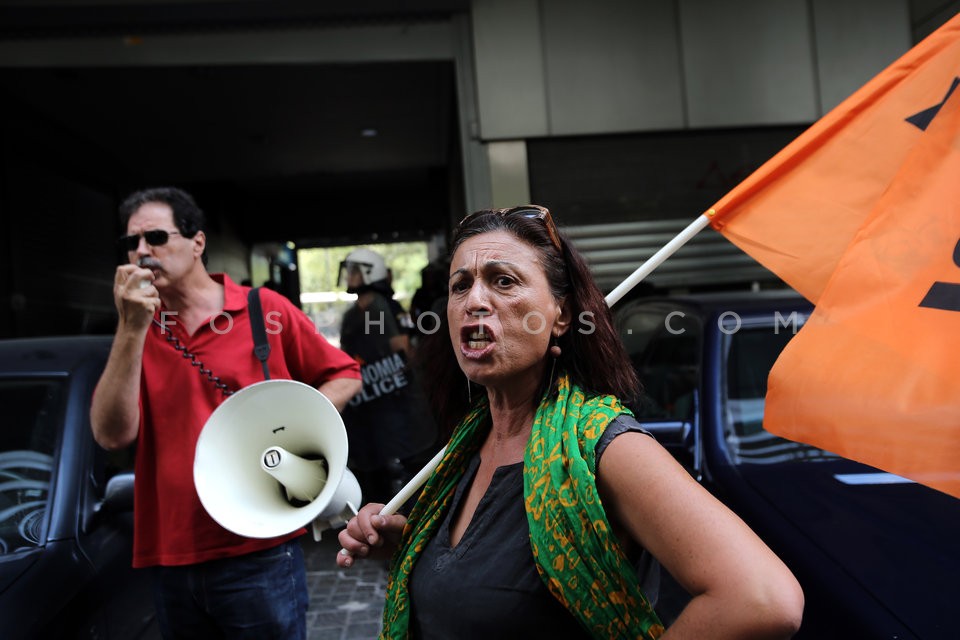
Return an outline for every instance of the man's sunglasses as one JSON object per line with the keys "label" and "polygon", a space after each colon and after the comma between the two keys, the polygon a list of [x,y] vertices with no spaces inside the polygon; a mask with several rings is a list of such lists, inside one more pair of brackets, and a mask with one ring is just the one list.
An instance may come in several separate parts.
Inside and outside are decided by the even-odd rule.
{"label": "man's sunglasses", "polygon": [[557,250],[562,253],[561,243],[558,231],[548,209],[538,205],[524,205],[510,208],[480,211],[469,214],[460,221],[458,227],[462,227],[467,223],[481,215],[490,214],[505,218],[516,216],[539,220],[544,226],[548,234],[550,239]]}
{"label": "man's sunglasses", "polygon": [[141,235],[149,246],[161,246],[167,243],[171,235],[180,235],[178,231],[168,231],[160,229],[144,231],[142,234],[126,235],[119,238],[118,243],[121,248],[127,252],[135,251],[139,245]]}

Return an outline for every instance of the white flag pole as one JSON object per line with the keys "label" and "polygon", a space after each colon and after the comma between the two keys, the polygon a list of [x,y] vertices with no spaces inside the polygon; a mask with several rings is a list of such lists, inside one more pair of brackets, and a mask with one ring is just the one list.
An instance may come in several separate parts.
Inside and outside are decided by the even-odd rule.
{"label": "white flag pole", "polygon": [[447,450],[445,445],[390,501],[381,510],[379,515],[385,516],[394,514],[420,487],[439,464]]}
{"label": "white flag pole", "polygon": [[[674,238],[659,250],[625,280],[606,296],[606,304],[611,307],[668,258],[709,224],[711,211],[699,216]],[[381,509],[380,516],[393,515],[420,487],[434,470],[441,460],[446,450],[445,446],[406,484],[390,502]]]}
{"label": "white flag pole", "polygon": [[605,297],[607,305],[611,307],[668,258],[709,224],[708,214],[700,215],[674,238],[660,249],[626,279]]}

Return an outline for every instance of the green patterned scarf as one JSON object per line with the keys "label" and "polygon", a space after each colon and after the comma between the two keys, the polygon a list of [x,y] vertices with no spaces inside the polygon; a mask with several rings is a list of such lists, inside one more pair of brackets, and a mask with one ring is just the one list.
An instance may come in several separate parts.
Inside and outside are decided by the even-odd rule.
{"label": "green patterned scarf", "polygon": [[[608,424],[618,415],[630,412],[611,396],[586,397],[564,374],[559,380],[556,400],[546,394],[537,411],[524,459],[524,494],[533,554],[539,572],[551,593],[568,609],[595,638],[657,638],[665,631],[639,588],[636,572],[616,542],[596,490],[594,446]],[[410,606],[408,584],[414,563],[441,524],[469,460],[478,451],[489,428],[488,405],[484,399],[473,408],[456,428],[443,458],[427,482],[410,515],[388,579],[381,639],[397,640],[409,637]]]}

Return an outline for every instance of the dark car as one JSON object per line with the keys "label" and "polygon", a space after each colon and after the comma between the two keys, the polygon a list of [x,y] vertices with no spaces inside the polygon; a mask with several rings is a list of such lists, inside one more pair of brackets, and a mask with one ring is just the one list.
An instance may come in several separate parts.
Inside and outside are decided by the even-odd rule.
{"label": "dark car", "polygon": [[[777,293],[707,294],[693,297],[637,300],[613,308],[616,324],[646,391],[635,407],[638,417],[697,479],[750,525],[793,571],[804,588],[806,607],[798,638],[889,639],[958,639],[955,608],[960,600],[960,499],[816,448],[779,438],[764,430],[762,420],[768,373],[780,352],[812,311],[811,305],[794,293]],[[661,603],[677,602],[675,594],[661,593]]]}
{"label": "dark car", "polygon": [[0,340],[0,585],[0,635],[6,640],[18,638],[158,638],[148,576],[131,568],[133,474],[125,471],[125,460],[108,455],[93,442],[88,416],[91,394],[109,353],[110,337],[87,337]]}

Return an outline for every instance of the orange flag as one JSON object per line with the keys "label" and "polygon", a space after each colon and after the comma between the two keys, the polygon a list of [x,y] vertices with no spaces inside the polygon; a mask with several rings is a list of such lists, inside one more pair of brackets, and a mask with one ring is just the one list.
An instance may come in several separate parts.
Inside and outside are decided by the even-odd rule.
{"label": "orange flag", "polygon": [[831,112],[713,207],[714,227],[817,304],[815,312],[779,358],[770,374],[764,425],[768,430],[912,479],[960,498],[960,90],[960,15],[942,27]]}
{"label": "orange flag", "polygon": [[812,126],[705,212],[714,228],[813,302],[817,301],[843,253],[900,168],[907,154],[922,137],[925,123],[953,89],[960,74],[960,14],[925,39]]}

